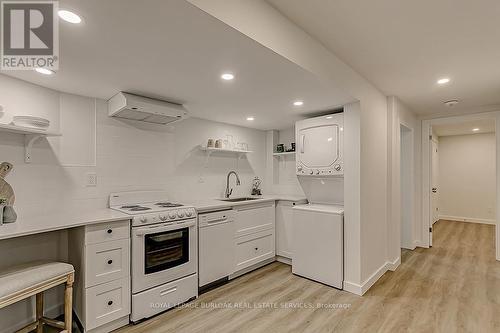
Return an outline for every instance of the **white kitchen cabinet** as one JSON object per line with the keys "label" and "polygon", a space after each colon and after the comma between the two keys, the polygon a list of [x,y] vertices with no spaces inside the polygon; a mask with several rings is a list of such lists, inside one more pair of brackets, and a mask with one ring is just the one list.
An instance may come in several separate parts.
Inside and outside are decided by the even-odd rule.
{"label": "white kitchen cabinet", "polygon": [[269,201],[271,202],[257,203],[234,207],[235,216],[234,250],[235,254],[234,273],[230,276],[235,277],[247,270],[251,270],[269,262],[269,260],[274,260],[275,254],[275,201]]}
{"label": "white kitchen cabinet", "polygon": [[[278,257],[278,261],[287,262],[279,259],[284,258],[291,260],[292,256],[291,231],[292,224],[293,218],[293,206],[299,204],[304,204],[308,201],[304,200],[293,201],[291,200],[281,200],[277,202],[276,209],[276,254]],[[290,263],[289,261],[286,263]]]}
{"label": "white kitchen cabinet", "polygon": [[130,266],[130,220],[111,222],[71,229],[68,236],[69,248],[69,261],[75,266],[74,300],[74,310],[86,333],[109,332],[128,323],[131,309]]}

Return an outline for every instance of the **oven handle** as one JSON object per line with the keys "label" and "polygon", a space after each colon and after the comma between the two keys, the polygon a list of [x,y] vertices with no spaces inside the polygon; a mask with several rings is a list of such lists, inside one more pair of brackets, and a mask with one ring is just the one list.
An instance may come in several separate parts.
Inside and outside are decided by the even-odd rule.
{"label": "oven handle", "polygon": [[168,231],[182,229],[188,227],[194,226],[196,225],[196,221],[194,218],[193,220],[178,224],[179,223],[173,224],[166,224],[168,225],[163,224],[140,228],[133,230],[134,235],[138,237],[141,237],[148,234],[154,234],[156,233]]}

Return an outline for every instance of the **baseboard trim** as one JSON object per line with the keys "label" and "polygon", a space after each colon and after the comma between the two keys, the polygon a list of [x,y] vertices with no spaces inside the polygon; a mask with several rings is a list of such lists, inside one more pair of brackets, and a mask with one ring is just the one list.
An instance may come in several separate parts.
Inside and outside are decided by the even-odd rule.
{"label": "baseboard trim", "polygon": [[388,270],[393,271],[394,271],[400,266],[401,262],[401,257],[397,257],[393,262],[388,261],[386,264]]}
{"label": "baseboard trim", "polygon": [[429,246],[425,244],[423,244],[423,242],[419,240],[417,240],[414,242],[415,246],[416,247],[425,248],[429,248]]}
{"label": "baseboard trim", "polygon": [[362,290],[362,286],[361,286],[358,284],[344,280],[343,284],[343,288],[344,290],[360,296],[362,296],[363,295]]}
{"label": "baseboard trim", "polygon": [[277,255],[276,257],[276,261],[286,264],[291,266],[292,264],[292,260],[289,258],[284,257]]}
{"label": "baseboard trim", "polygon": [[439,215],[439,219],[461,222],[476,223],[487,224],[492,225],[496,225],[496,221],[493,219],[484,219],[468,217],[451,216],[445,215]]}
{"label": "baseboard trim", "polygon": [[388,261],[380,267],[367,279],[360,285],[349,281],[344,281],[344,290],[361,296],[365,294],[387,271],[395,271],[399,266],[401,262],[401,257],[399,257],[392,262]]}

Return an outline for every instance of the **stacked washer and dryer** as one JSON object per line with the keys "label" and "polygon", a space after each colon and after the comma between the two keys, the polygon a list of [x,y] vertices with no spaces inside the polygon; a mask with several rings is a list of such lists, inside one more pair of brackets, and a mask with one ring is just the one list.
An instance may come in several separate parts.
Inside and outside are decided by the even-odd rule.
{"label": "stacked washer and dryer", "polygon": [[343,269],[344,257],[343,253],[344,223],[344,188],[343,141],[344,113],[337,113],[303,120],[296,122],[295,130],[297,147],[296,154],[296,172],[301,186],[310,204],[294,206],[293,212],[292,241],[293,246],[292,263],[292,273],[326,284],[343,290]]}

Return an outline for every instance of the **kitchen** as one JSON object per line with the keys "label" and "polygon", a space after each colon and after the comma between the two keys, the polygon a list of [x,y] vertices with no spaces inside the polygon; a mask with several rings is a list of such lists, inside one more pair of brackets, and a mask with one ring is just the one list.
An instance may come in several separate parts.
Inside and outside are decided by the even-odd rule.
{"label": "kitchen", "polygon": [[286,7],[280,0],[225,2],[214,0],[129,1],[68,0],[50,3],[59,42],[58,68],[43,67],[15,70],[2,68],[0,75],[0,252],[0,333],[60,330],[66,332],[229,331],[333,331],[333,327],[353,330],[387,325],[394,312],[404,320],[404,310],[377,315],[378,295],[389,310],[392,288],[406,282],[412,260],[402,260],[422,253],[401,251],[400,227],[400,122],[411,134],[414,145],[404,146],[416,172],[409,171],[404,180],[413,184],[411,202],[405,202],[410,230],[410,251],[418,247],[430,250],[429,231],[422,214],[421,143],[425,133],[421,118],[394,96],[383,92],[283,13],[296,7]]}

